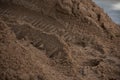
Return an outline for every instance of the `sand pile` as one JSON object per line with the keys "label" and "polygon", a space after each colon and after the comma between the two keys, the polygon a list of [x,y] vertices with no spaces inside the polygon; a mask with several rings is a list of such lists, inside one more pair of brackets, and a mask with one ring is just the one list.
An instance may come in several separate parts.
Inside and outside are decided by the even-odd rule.
{"label": "sand pile", "polygon": [[120,39],[120,27],[114,23],[112,21],[107,14],[105,14],[103,10],[90,0],[0,0],[0,80],[119,80],[120,78]]}

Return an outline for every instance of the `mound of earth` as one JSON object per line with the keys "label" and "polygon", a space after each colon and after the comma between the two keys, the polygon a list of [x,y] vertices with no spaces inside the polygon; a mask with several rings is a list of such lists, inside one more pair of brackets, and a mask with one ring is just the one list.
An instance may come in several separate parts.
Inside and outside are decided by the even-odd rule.
{"label": "mound of earth", "polygon": [[99,8],[92,0],[0,0],[0,80],[119,80],[120,78],[120,26],[114,23],[108,15],[104,13],[103,9]]}

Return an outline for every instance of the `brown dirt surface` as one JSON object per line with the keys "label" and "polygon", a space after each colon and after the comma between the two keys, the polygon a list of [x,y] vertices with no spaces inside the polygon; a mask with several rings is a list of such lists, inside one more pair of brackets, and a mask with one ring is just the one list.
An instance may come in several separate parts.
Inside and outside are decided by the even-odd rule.
{"label": "brown dirt surface", "polygon": [[119,80],[120,78],[120,25],[115,24],[108,15],[104,13],[103,9],[99,8],[92,0],[0,0],[0,80]]}

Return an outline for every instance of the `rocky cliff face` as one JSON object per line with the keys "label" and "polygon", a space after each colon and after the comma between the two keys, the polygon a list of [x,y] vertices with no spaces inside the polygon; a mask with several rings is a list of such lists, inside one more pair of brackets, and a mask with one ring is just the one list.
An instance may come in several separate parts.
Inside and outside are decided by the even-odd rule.
{"label": "rocky cliff face", "polygon": [[105,14],[103,10],[90,0],[0,0],[0,80],[119,80],[120,78],[120,49],[119,51],[120,45],[120,27],[114,23],[112,21],[107,14]]}

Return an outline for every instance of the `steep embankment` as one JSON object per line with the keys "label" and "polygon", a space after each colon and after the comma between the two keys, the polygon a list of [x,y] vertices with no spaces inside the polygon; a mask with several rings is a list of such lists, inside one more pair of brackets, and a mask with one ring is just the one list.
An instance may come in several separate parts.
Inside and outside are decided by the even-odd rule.
{"label": "steep embankment", "polygon": [[119,51],[120,45],[120,27],[114,23],[112,21],[103,11],[103,10],[90,0],[0,0],[0,80],[58,80],[119,80],[120,76],[120,49]]}

